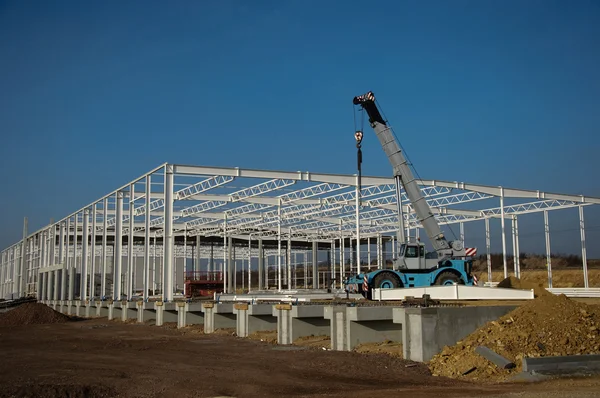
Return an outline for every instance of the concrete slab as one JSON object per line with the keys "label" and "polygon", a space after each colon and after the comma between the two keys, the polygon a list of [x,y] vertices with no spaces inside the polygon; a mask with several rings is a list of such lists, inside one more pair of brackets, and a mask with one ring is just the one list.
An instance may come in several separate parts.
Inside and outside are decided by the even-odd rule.
{"label": "concrete slab", "polygon": [[533,289],[529,290],[505,288],[456,285],[450,285],[448,286],[436,286],[413,288],[385,289],[373,289],[373,300],[402,300],[408,297],[421,297],[425,294],[429,294],[432,299],[445,300],[478,300],[482,299],[505,300],[519,300],[534,299],[534,293]]}
{"label": "concrete slab", "polygon": [[453,345],[486,323],[495,320],[516,308],[516,306],[506,305],[508,306],[478,306],[454,307],[406,308],[393,308],[393,322],[402,324],[403,355],[405,359],[421,362],[426,362],[442,350],[445,345]]}

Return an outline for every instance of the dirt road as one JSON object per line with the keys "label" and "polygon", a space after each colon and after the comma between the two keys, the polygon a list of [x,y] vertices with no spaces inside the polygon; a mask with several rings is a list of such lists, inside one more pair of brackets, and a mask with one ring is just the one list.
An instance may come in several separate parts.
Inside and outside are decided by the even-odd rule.
{"label": "dirt road", "polygon": [[[242,397],[353,397],[376,396],[437,397],[441,394],[447,397],[528,396],[524,391],[543,393],[560,391],[560,387],[550,383],[535,385],[530,384],[482,385],[431,376],[425,365],[412,363],[384,354],[367,354],[327,351],[317,348],[279,346],[254,340],[224,335],[203,335],[199,329],[178,329],[137,324],[127,324],[103,318],[55,324],[0,327],[0,397],[28,396],[33,397],[214,397],[219,396]],[[595,378],[581,381],[563,381],[577,397],[595,396],[586,394],[600,389],[600,381]]]}

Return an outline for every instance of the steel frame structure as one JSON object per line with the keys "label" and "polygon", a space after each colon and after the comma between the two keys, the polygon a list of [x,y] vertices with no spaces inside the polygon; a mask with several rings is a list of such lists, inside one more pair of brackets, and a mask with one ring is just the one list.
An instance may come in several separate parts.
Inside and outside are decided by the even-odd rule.
{"label": "steel frame structure", "polygon": [[[155,277],[157,255],[160,260],[160,279],[164,289],[162,299],[169,301],[174,299],[174,262],[177,256],[184,256],[184,266],[191,257],[195,262],[204,256],[214,262],[215,249],[223,264],[225,292],[232,291],[232,247],[237,246],[250,265],[253,258],[263,261],[263,241],[277,260],[277,289],[283,289],[282,276],[289,288],[294,244],[304,253],[304,264],[311,262],[316,272],[316,251],[331,245],[332,272],[335,276],[335,249],[339,247],[339,275],[345,272],[345,252],[347,248],[355,251],[351,266],[359,273],[365,249],[371,262],[371,244],[376,243],[378,266],[382,266],[384,240],[392,241],[392,251],[395,256],[394,237],[399,225],[395,183],[392,177],[362,176],[360,191],[357,176],[296,171],[281,171],[183,165],[165,163],[63,218],[30,234],[25,223],[22,240],[0,252],[0,297],[19,297],[29,293],[48,299],[73,300],[76,292],[82,300],[103,297],[106,290],[112,290],[111,298],[132,298],[137,256],[143,258],[144,299],[148,299],[151,273]],[[513,256],[516,252],[514,274],[520,276],[518,256],[518,215],[543,212],[545,230],[549,283],[552,288],[548,211],[575,207],[579,209],[584,279],[588,288],[584,217],[584,207],[600,203],[600,198],[436,180],[419,180],[419,186],[441,225],[458,224],[464,241],[463,223],[483,220],[485,224],[486,250],[488,255],[488,280],[491,276],[489,219],[500,218],[504,273],[508,277],[506,221],[511,221]],[[420,226],[403,190],[400,191],[406,236],[418,236]],[[107,272],[109,264],[113,271],[112,289],[108,289]],[[99,289],[95,282],[99,275],[101,280]],[[309,251],[313,253],[311,261],[307,260]],[[283,246],[291,248],[283,254]],[[507,200],[520,202],[506,204]]]}

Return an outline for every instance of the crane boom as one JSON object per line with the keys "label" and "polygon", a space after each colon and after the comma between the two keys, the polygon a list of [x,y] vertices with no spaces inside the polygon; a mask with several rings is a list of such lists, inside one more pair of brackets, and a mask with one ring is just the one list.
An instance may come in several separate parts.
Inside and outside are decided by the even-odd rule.
{"label": "crane boom", "polygon": [[453,256],[454,252],[463,250],[460,244],[456,244],[455,250],[451,249],[455,242],[449,243],[446,239],[437,221],[419,187],[394,135],[379,111],[375,102],[375,96],[371,91],[366,94],[354,97],[353,102],[355,105],[359,105],[367,112],[369,119],[369,123],[374,130],[385,153],[393,168],[394,177],[400,180],[413,207],[416,214],[417,218],[424,228],[427,235],[439,257],[444,257]]}

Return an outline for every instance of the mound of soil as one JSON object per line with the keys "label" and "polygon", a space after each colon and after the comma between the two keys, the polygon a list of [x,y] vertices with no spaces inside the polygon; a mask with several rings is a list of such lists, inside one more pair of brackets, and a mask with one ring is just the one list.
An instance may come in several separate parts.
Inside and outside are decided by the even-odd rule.
{"label": "mound of soil", "polygon": [[534,290],[534,296],[538,297],[546,295],[553,295],[544,288],[543,284],[538,284],[531,282],[521,280],[513,276],[509,276],[500,282],[497,286],[501,288],[510,288],[519,289]]}
{"label": "mound of soil", "polygon": [[72,321],[72,319],[66,315],[62,314],[43,304],[39,303],[25,303],[1,315],[0,316],[0,326],[15,326],[37,324],[45,324],[62,323]]}
{"label": "mound of soil", "polygon": [[[555,295],[547,293],[530,301],[495,321],[489,322],[452,347],[446,347],[428,363],[432,374],[457,378],[501,380],[522,370],[522,357],[533,357],[590,354],[600,354],[600,308],[574,301],[563,295]],[[485,346],[515,363],[516,367],[510,370],[499,369],[492,363],[475,352],[476,346]]]}

